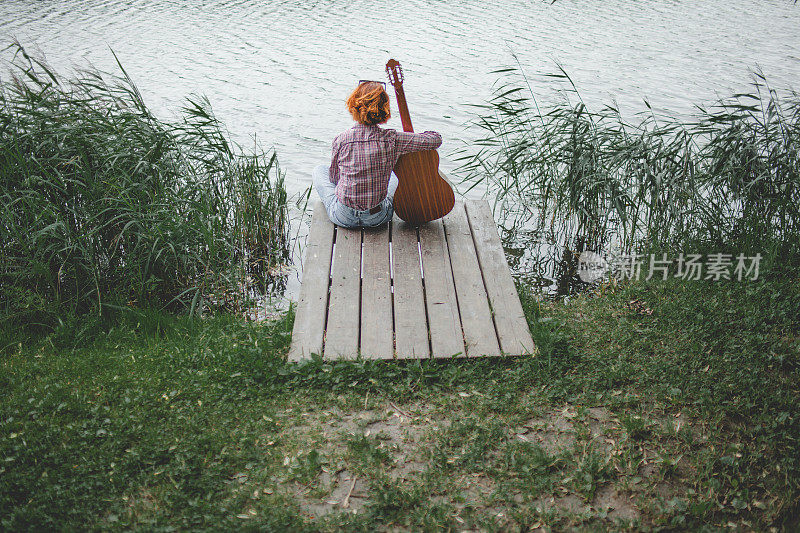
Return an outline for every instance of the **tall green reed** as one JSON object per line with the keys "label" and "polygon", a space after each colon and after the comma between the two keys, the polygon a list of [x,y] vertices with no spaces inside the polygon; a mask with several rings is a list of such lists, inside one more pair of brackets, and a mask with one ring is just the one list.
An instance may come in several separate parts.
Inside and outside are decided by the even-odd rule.
{"label": "tall green reed", "polygon": [[8,78],[0,78],[0,279],[3,295],[0,314],[12,322],[50,324],[64,311],[80,313],[122,305],[155,306],[196,313],[207,307],[242,307],[253,284],[269,290],[282,282],[275,269],[289,258],[289,226],[286,194],[275,154],[255,149],[247,154],[229,139],[205,98],[188,99],[181,120],[171,123],[155,118],[121,64],[119,76],[92,70],[81,72],[66,80],[15,42]]}
{"label": "tall green reed", "polygon": [[548,106],[540,106],[531,81],[519,67],[496,70],[501,79],[494,96],[477,110],[474,122],[484,133],[475,145],[457,155],[466,181],[472,187],[485,183],[496,195],[496,210],[513,236],[525,230],[565,246],[567,251],[602,250],[614,241],[622,254],[645,249],[682,251],[688,246],[766,253],[776,257],[797,258],[800,253],[800,96],[793,92],[782,98],[759,72],[755,74],[751,91],[724,99],[707,108],[699,107],[689,121],[657,115],[650,108],[632,121],[624,119],[616,106],[607,105],[598,110],[588,107],[565,70],[544,77],[556,96]]}

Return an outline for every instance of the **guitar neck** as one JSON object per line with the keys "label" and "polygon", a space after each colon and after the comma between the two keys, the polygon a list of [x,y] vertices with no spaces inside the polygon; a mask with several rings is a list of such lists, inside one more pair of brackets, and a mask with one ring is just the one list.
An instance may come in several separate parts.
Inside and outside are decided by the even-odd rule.
{"label": "guitar neck", "polygon": [[408,132],[413,132],[413,128],[407,104],[402,85],[396,85],[395,90],[397,102],[401,120],[403,131]]}

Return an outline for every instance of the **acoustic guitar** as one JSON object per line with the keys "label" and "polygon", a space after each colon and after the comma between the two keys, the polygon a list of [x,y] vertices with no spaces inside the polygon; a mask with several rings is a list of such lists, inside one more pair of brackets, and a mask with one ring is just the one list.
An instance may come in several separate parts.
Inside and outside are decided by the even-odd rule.
{"label": "acoustic guitar", "polygon": [[[411,224],[417,225],[443,217],[451,211],[456,201],[452,187],[438,168],[439,158],[437,150],[427,150],[402,154],[393,168],[400,182],[394,196],[394,210],[401,219]],[[406,132],[413,132],[412,125],[403,88],[403,73],[399,63],[391,58],[386,65],[387,74],[395,92],[403,129]]]}

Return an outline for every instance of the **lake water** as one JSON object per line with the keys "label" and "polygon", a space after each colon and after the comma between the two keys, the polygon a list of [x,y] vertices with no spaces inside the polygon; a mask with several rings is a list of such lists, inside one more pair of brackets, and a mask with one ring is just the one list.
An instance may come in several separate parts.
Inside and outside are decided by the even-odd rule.
{"label": "lake water", "polygon": [[[298,194],[309,186],[311,167],[329,158],[331,137],[353,124],[342,103],[359,79],[385,79],[384,64],[392,56],[404,65],[406,94],[416,130],[435,129],[443,133],[442,169],[448,172],[456,167],[447,154],[467,143],[476,133],[467,127],[472,105],[487,100],[497,76],[490,71],[518,62],[528,74],[556,72],[556,61],[566,69],[589,104],[617,102],[624,115],[641,111],[644,97],[657,109],[672,114],[687,114],[695,103],[705,103],[747,88],[753,69],[760,68],[774,87],[797,86],[800,72],[800,6],[789,0],[760,1],[746,0],[555,0],[442,1],[428,0],[233,0],[3,0],[0,4],[0,43],[10,43],[15,36],[27,48],[40,50],[59,72],[91,65],[115,73],[113,50],[139,87],[147,103],[166,119],[176,113],[187,94],[205,94],[235,139],[249,144],[254,136],[265,147],[276,147],[290,193]],[[552,87],[536,77],[533,89],[545,101]],[[296,294],[297,281],[290,283],[289,294]],[[397,116],[388,125],[400,129]]]}

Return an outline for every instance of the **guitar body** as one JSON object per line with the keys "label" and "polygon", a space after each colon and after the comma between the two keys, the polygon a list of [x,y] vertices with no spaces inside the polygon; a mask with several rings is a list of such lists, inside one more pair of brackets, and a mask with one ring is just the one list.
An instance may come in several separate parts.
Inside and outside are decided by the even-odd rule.
{"label": "guitar body", "polygon": [[439,158],[437,151],[432,150],[404,154],[399,158],[394,168],[394,172],[398,176],[399,182],[394,198],[394,210],[401,219],[411,224],[417,225],[443,217],[451,211],[454,206],[455,200],[453,189],[438,170]]}
{"label": "guitar body", "polygon": [[[454,208],[455,196],[451,185],[438,169],[439,157],[435,149],[401,154],[393,169],[399,180],[399,184],[394,196],[394,212],[403,220],[413,225],[417,225],[444,217]],[[390,59],[386,66],[387,73],[395,91],[404,132],[413,132],[411,121],[402,85],[403,79],[402,69],[397,61]]]}

